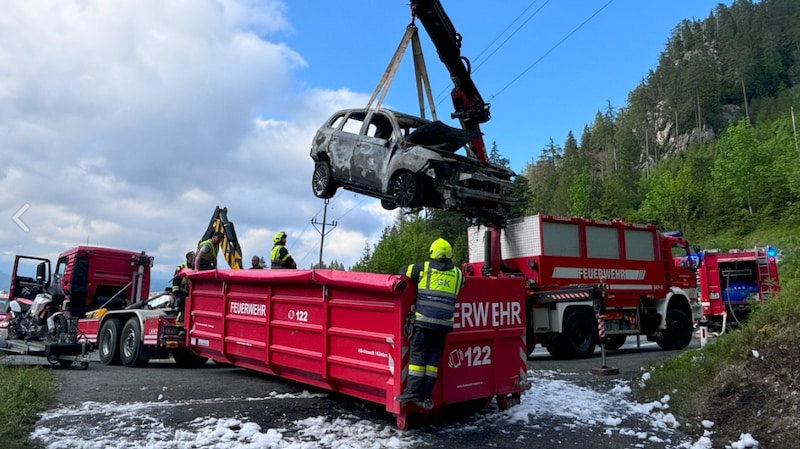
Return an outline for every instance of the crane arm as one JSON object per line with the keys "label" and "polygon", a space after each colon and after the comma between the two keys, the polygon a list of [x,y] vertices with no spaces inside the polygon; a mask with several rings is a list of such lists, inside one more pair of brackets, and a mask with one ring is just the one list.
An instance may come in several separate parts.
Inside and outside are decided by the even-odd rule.
{"label": "crane arm", "polygon": [[227,213],[227,208],[221,208],[217,206],[207,228],[200,241],[210,239],[213,233],[217,231],[221,232],[225,235],[220,246],[227,264],[231,269],[242,269],[242,253],[235,230],[233,223],[228,220]]}
{"label": "crane arm", "polygon": [[451,96],[454,107],[454,111],[451,116],[459,120],[463,129],[479,131],[478,135],[469,143],[469,148],[475,158],[488,163],[486,148],[480,129],[480,124],[486,122],[491,118],[490,105],[483,100],[471,77],[471,68],[469,60],[461,54],[461,45],[462,37],[456,30],[448,16],[445,12],[439,0],[411,0],[411,7],[412,18],[418,19],[422,24],[436,49],[440,59],[447,69],[454,84]]}

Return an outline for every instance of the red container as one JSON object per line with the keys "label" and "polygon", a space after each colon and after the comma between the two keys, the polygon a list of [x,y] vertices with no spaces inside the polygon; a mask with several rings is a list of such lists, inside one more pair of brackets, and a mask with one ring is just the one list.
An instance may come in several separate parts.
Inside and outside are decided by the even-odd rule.
{"label": "red container", "polygon": [[[415,300],[416,288],[406,276],[324,270],[219,270],[185,273],[192,282],[186,304],[187,344],[199,355],[384,405],[387,411],[396,415],[398,427],[407,428],[407,414],[422,411],[411,404],[402,406],[394,398],[402,392],[407,376],[409,344],[403,333],[404,320]],[[446,404],[483,400],[487,404],[496,397],[501,408],[505,408],[527,388],[525,338],[525,290],[523,278],[470,278],[459,296],[455,319],[455,329],[448,336],[441,362],[432,413],[436,413]]]}

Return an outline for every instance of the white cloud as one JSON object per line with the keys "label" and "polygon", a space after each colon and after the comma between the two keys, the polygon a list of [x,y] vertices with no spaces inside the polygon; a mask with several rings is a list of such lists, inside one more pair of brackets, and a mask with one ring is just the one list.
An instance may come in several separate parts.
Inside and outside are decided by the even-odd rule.
{"label": "white cloud", "polygon": [[[347,90],[324,90],[300,81],[307,64],[303,56],[279,41],[282,33],[293,33],[283,1],[196,0],[191,2],[50,0],[34,1],[7,1],[0,24],[0,134],[4,163],[0,170],[0,271],[9,271],[14,253],[52,257],[77,244],[95,244],[147,252],[156,257],[156,277],[170,277],[173,267],[200,238],[216,205],[225,206],[240,235],[244,256],[269,254],[272,233],[283,230],[290,234],[289,249],[303,268],[318,260],[320,234],[311,224],[312,217],[322,222],[322,202],[311,194],[310,179],[313,166],[308,150],[316,128],[336,109],[365,104],[369,95]],[[373,200],[341,191],[329,204],[327,220],[337,220],[337,226],[326,238],[324,260],[336,259],[349,266],[359,258],[366,241],[374,243],[392,216]],[[20,217],[31,230],[23,232],[10,219],[25,203],[30,208]]]}

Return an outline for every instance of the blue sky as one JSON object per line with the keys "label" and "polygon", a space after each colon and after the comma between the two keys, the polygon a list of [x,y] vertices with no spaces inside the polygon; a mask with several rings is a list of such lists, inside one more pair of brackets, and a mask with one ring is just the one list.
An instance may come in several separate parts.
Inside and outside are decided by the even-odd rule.
{"label": "blue sky", "polygon": [[[443,0],[442,4],[463,39],[462,54],[473,60],[473,78],[484,99],[491,103],[493,119],[482,126],[488,146],[495,141],[503,155],[511,160],[512,168],[517,171],[538,157],[539,150],[552,141],[561,146],[570,130],[579,139],[585,125],[592,122],[597,111],[604,111],[609,103],[615,108],[624,106],[629,93],[655,65],[674,27],[683,19],[703,19],[721,2],[704,0],[618,0],[584,1],[508,0],[493,4],[475,0]],[[410,20],[408,2],[404,0],[381,0],[379,9],[374,1],[322,2],[298,0],[288,4],[288,14],[295,31],[284,40],[303,55],[309,65],[297,75],[314,85],[335,89],[343,87],[369,93],[374,89]],[[420,34],[440,119],[447,119],[452,109],[448,94],[450,87],[448,76],[421,25]],[[417,111],[410,50],[386,98],[391,107]]]}
{"label": "blue sky", "polygon": [[[312,195],[310,186],[313,164],[308,152],[315,131],[335,110],[366,105],[411,18],[407,0],[326,2],[306,0],[194,0],[190,2],[153,0],[8,0],[0,17],[0,184],[0,272],[10,272],[15,253],[52,258],[78,244],[110,246],[154,255],[154,277],[168,278],[187,250],[195,248],[216,205],[226,207],[238,233],[246,261],[253,255],[268,256],[275,232],[288,233],[288,247],[302,268],[318,261],[320,235],[311,220],[322,221],[324,203]],[[474,80],[484,99],[492,104],[493,119],[482,127],[488,145],[495,141],[516,172],[535,159],[551,138],[560,146],[571,129],[579,139],[584,126],[608,105],[624,107],[626,96],[655,64],[674,27],[683,19],[706,18],[716,3],[703,0],[504,1],[444,0],[443,5],[463,40],[462,54],[473,60]],[[328,206],[327,219],[338,223],[325,239],[324,258],[352,266],[396,219],[396,212],[384,211],[376,200],[340,189]],[[421,37],[440,119],[450,122],[449,79],[423,29]],[[413,114],[418,110],[410,55],[406,56],[383,105]]]}

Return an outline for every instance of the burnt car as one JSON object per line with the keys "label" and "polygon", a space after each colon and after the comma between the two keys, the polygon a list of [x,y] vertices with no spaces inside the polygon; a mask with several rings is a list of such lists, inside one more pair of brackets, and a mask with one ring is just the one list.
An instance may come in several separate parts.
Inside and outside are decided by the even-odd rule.
{"label": "burnt car", "polygon": [[507,168],[455,153],[476,137],[480,132],[451,127],[439,121],[432,121],[387,109],[349,109],[335,112],[317,132],[312,143],[310,154],[315,163],[311,186],[316,197],[325,199],[333,197],[339,187],[380,199],[384,209],[429,207],[460,212],[472,217],[499,218],[506,215],[513,203],[511,178],[515,173]]}

